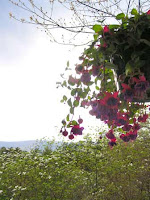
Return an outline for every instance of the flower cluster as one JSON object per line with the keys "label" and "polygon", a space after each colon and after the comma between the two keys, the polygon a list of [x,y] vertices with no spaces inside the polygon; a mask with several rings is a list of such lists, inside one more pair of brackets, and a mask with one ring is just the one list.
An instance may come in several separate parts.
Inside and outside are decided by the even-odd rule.
{"label": "flower cluster", "polygon": [[[149,68],[150,58],[150,39],[149,35],[150,29],[150,11],[140,14],[133,8],[130,19],[123,13],[117,15],[115,19],[123,21],[120,25],[107,25],[103,27],[100,25],[93,26],[93,30],[95,31],[93,43],[84,52],[79,58],[81,63],[77,65],[75,69],[76,73],[76,77],[70,76],[68,82],[64,82],[61,86],[66,86],[71,92],[71,97],[69,100],[65,95],[64,101],[69,105],[71,114],[74,115],[74,109],[79,106],[85,108],[90,107],[91,109],[88,113],[107,124],[110,129],[106,134],[106,136],[109,140],[109,146],[112,147],[117,144],[117,138],[115,135],[115,131],[120,135],[120,139],[125,142],[134,141],[138,135],[138,131],[141,127],[140,123],[145,123],[148,118],[147,105],[143,103],[150,98],[150,72]],[[83,127],[80,126],[82,120],[74,121],[69,121],[68,116],[67,118],[68,124],[65,122],[61,131],[64,136],[68,135],[66,128],[70,128],[70,132],[69,139],[73,139],[77,135],[82,135]]]}
{"label": "flower cluster", "polygon": [[[78,120],[78,124],[76,121],[70,121],[69,124],[65,123],[67,122],[63,120],[63,122],[62,120],[63,126],[60,131],[61,132],[63,136],[69,136],[67,137],[71,140],[75,138],[74,137],[78,135],[82,135],[82,131],[85,129],[82,127],[80,127],[80,123],[81,125],[83,121],[80,117]],[[67,128],[71,128],[70,133],[70,135],[67,130],[66,130]]]}
{"label": "flower cluster", "polygon": [[124,142],[128,142],[131,140],[135,140],[137,136],[137,132],[140,128],[139,122],[143,122],[145,123],[148,118],[148,114],[144,114],[138,115],[137,119],[135,116],[133,119],[133,109],[137,108],[138,109],[143,107],[144,109],[143,105],[139,105],[138,103],[128,102],[128,108],[125,109],[127,110],[122,111],[122,107],[125,102],[119,98],[118,93],[118,92],[111,93],[105,92],[105,94],[101,94],[101,99],[91,101],[91,105],[92,109],[89,113],[102,121],[103,121],[108,124],[109,128],[110,126],[112,127],[106,135],[106,137],[110,140],[109,145],[112,146],[116,145],[116,137],[114,136],[113,129],[118,127],[122,129],[122,132],[125,132],[125,134],[121,134],[120,137]]}

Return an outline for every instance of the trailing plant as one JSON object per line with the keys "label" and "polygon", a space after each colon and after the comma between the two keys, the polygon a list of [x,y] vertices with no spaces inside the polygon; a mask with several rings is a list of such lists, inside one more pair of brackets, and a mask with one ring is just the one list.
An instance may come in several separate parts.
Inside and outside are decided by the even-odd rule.
{"label": "trailing plant", "polygon": [[[64,81],[61,85],[63,87],[67,87],[70,91],[72,97],[68,98],[64,94],[62,102],[66,102],[70,108],[70,112],[62,123],[61,133],[65,136],[69,135],[69,139],[73,139],[77,135],[82,135],[83,128],[81,125],[83,120],[80,118],[78,120],[73,120],[74,112],[75,108],[78,107],[90,108],[89,114],[93,116],[107,124],[110,130],[106,134],[107,139],[108,137],[110,147],[116,146],[117,136],[118,134],[124,142],[134,141],[137,137],[138,131],[141,127],[140,123],[146,122],[148,115],[148,106],[145,102],[149,100],[150,72],[150,41],[149,37],[150,29],[150,10],[146,13],[139,14],[137,10],[133,9],[131,12],[131,17],[129,17],[123,13],[118,14],[116,18],[121,24],[112,24],[104,26],[97,24],[93,26],[94,34],[94,40],[88,49],[86,49],[80,57],[80,64],[76,65],[75,71],[76,73],[75,77],[69,76],[68,82]],[[73,115],[71,119],[70,121],[70,115]],[[70,133],[67,132],[70,128]]]}

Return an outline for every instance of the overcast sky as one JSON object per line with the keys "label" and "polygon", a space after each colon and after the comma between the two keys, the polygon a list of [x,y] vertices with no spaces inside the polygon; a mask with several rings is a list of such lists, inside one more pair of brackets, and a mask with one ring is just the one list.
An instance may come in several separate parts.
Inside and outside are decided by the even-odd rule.
{"label": "overcast sky", "polygon": [[17,140],[39,139],[45,136],[51,137],[59,131],[54,126],[60,126],[61,118],[63,115],[62,111],[64,106],[60,104],[60,95],[57,94],[61,91],[56,90],[56,82],[59,78],[59,74],[62,73],[67,61],[69,54],[66,47],[59,46],[55,44],[50,43],[47,37],[42,33],[32,26],[19,23],[9,18],[9,12],[17,12],[17,9],[8,2],[8,0],[0,0],[0,140],[10,141]]}
{"label": "overcast sky", "polygon": [[80,55],[80,51],[75,49],[70,51],[70,47],[50,43],[48,38],[44,33],[37,30],[34,26],[22,24],[9,18],[9,12],[16,13],[20,11],[7,1],[9,0],[0,0],[0,141],[14,141],[35,139],[39,139],[47,136],[51,139],[53,135],[57,138],[58,133],[61,126],[61,121],[68,113],[67,107],[60,103],[61,97],[64,92],[61,90],[56,89],[56,82],[60,80],[60,74],[64,72],[64,69],[68,60],[72,63],[76,64],[77,59]]}

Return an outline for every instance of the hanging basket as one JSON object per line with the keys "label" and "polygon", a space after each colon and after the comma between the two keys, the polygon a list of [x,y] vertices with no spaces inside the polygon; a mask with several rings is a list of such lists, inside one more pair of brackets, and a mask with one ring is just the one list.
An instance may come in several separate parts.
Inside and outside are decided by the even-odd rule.
{"label": "hanging basket", "polygon": [[[117,80],[117,86],[120,92],[123,90],[122,83],[129,85],[132,89],[136,89],[135,85],[137,85],[136,80],[140,79],[140,77],[144,76],[147,82],[144,83],[143,84],[141,80],[141,87],[145,86],[145,93],[143,97],[142,98],[138,98],[134,97],[132,101],[145,102],[150,101],[150,87],[149,89],[150,81],[150,19],[149,15],[143,14],[143,15],[135,17],[130,18],[127,22],[123,22],[119,29],[118,29],[111,34],[111,32],[106,34],[104,38],[107,45],[110,50],[112,50],[111,59],[113,63],[116,67],[115,71],[115,75]],[[141,92],[142,92],[142,88],[141,88]],[[106,54],[108,51],[107,49]],[[132,81],[135,80],[135,82]],[[133,78],[135,79],[130,79]]]}
{"label": "hanging basket", "polygon": [[[116,144],[117,138],[114,133],[116,132],[124,142],[134,141],[137,137],[138,131],[141,128],[140,123],[145,123],[148,118],[148,105],[144,103],[150,100],[150,43],[150,39],[149,35],[150,31],[150,12],[141,14],[137,13],[134,8],[131,13],[133,17],[129,18],[122,13],[118,14],[119,18],[123,22],[119,25],[111,25],[102,27],[101,25],[97,25],[93,26],[93,30],[95,31],[94,40],[88,49],[85,50],[80,58],[81,63],[75,67],[76,74],[75,78],[71,76],[69,77],[68,84],[64,81],[62,85],[67,87],[71,92],[71,98],[67,99],[64,95],[62,102],[66,101],[70,109],[70,114],[74,115],[74,111],[76,107],[90,107],[89,114],[104,122],[110,129],[106,136],[109,140],[109,146],[112,147]],[[63,125],[61,131],[64,136],[68,135],[67,129],[70,130],[69,139],[73,139],[75,135],[81,135],[83,130],[80,124],[84,121],[80,119],[77,120],[69,119],[70,115],[67,115],[66,120],[61,121]]]}

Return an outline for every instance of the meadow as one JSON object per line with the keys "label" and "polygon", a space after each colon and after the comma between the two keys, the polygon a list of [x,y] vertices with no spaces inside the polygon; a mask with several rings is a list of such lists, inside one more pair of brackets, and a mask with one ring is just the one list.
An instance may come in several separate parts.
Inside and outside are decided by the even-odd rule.
{"label": "meadow", "polygon": [[20,150],[19,148],[8,148],[10,149],[2,148],[0,150],[0,200],[150,200],[150,160],[149,156],[150,138],[148,133],[142,132],[136,141],[126,144],[121,141],[112,149],[109,148],[105,139],[93,142],[89,136],[83,141],[76,143],[67,143],[63,142],[62,145],[58,145],[55,149],[52,149],[52,142],[45,145],[44,150],[34,149],[29,152]]}

